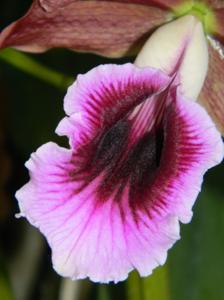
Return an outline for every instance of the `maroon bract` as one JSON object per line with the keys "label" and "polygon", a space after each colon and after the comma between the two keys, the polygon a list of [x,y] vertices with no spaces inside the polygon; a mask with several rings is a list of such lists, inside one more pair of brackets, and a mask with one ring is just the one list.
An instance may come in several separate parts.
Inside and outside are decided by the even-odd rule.
{"label": "maroon bract", "polygon": [[125,4],[114,2],[88,1],[76,1],[72,0],[62,1],[59,6],[57,1],[42,1],[36,0],[28,12],[24,17],[7,27],[0,35],[0,48],[11,47],[31,52],[42,52],[54,47],[62,47],[80,51],[84,51],[93,52],[107,56],[116,57],[126,55],[131,52],[136,54],[136,49],[145,39],[145,33],[148,37],[150,31],[167,19],[167,13],[157,8],[147,7],[135,4]]}

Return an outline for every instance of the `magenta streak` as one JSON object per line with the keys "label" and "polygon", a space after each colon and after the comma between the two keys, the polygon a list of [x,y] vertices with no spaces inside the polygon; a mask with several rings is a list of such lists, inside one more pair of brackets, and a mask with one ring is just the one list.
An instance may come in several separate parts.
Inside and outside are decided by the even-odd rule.
{"label": "magenta streak", "polygon": [[74,251],[75,248],[79,242],[83,235],[86,231],[91,222],[93,217],[95,214],[97,209],[96,208],[95,206],[89,214],[89,216],[85,222],[81,231],[79,235],[73,244],[72,247],[69,252],[66,259],[65,263],[67,263],[67,262],[71,256]]}
{"label": "magenta streak", "polygon": [[169,86],[166,91],[162,92],[162,94],[160,95],[155,96],[148,99],[142,104],[139,105],[139,107],[135,113],[134,117],[132,118],[132,114],[129,118],[131,119],[133,120],[132,127],[132,132],[131,134],[134,139],[134,140],[138,137],[143,135],[144,133],[148,132],[160,124],[166,107],[169,103],[170,102],[169,91]]}

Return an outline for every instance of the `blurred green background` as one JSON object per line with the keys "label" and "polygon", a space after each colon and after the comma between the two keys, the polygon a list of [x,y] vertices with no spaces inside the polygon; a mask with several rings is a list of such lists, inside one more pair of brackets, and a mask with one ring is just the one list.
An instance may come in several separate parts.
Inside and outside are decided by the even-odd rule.
{"label": "blurred green background", "polygon": [[[153,275],[148,278],[140,279],[137,274],[133,272],[127,281],[116,285],[112,284],[108,285],[92,284],[88,280],[73,282],[61,278],[52,270],[50,251],[45,241],[36,229],[32,228],[24,219],[15,219],[15,213],[19,212],[14,195],[16,190],[28,180],[28,175],[23,163],[29,158],[30,153],[34,151],[42,144],[50,140],[66,146],[67,140],[57,137],[54,131],[59,121],[63,116],[63,98],[66,90],[63,86],[57,87],[22,71],[8,63],[3,59],[6,54],[12,61],[18,59],[15,51],[4,51],[4,55],[0,56],[0,161],[1,165],[0,172],[0,300],[95,300],[121,300],[224,300],[224,187],[223,182],[224,164],[210,170],[206,176],[202,192],[194,208],[194,216],[191,224],[182,226],[182,239],[170,250],[166,265],[156,270]],[[111,60],[94,55],[76,53],[61,49],[56,49],[43,54],[26,54],[31,58],[47,67],[73,78],[79,73],[84,73],[93,67],[101,63],[115,62],[123,63],[132,59]],[[22,16],[31,4],[31,0],[0,0],[0,30],[13,21]]]}

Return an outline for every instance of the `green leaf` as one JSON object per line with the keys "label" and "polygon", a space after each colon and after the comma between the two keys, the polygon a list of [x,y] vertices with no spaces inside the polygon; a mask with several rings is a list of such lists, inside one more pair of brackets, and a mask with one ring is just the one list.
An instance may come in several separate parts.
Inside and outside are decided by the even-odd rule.
{"label": "green leaf", "polygon": [[191,224],[187,225],[183,225],[181,233],[182,237],[178,244],[171,250],[169,258],[169,265],[171,285],[171,290],[172,300],[209,300],[213,299],[218,300],[223,300],[224,265],[223,253],[224,247],[224,203],[222,194],[218,194],[217,191],[207,187],[201,194],[194,209],[194,216]]}
{"label": "green leaf", "polygon": [[3,300],[13,300],[15,299],[9,283],[9,282],[5,268],[0,260],[0,299]]}
{"label": "green leaf", "polygon": [[64,90],[65,89],[74,81],[74,78],[71,78],[61,73],[51,69],[44,65],[36,61],[30,56],[24,54],[20,52],[16,51],[12,49],[5,49],[0,52],[0,59],[21,70],[22,71],[27,73],[47,83],[56,87]]}
{"label": "green leaf", "polygon": [[169,274],[167,265],[162,266],[164,267],[160,267],[156,269],[155,270],[151,276],[144,278],[142,278],[143,294],[143,299],[146,300],[150,299],[155,300],[170,300],[169,280],[168,276]]}
{"label": "green leaf", "polygon": [[98,287],[98,295],[97,300],[110,300],[109,292],[108,287],[107,285],[99,284]]}
{"label": "green leaf", "polygon": [[132,272],[129,277],[127,281],[127,299],[130,300],[166,300],[170,300],[169,282],[168,277],[168,272],[166,264],[165,266],[157,268],[153,273],[152,275],[145,278],[140,278],[137,272]]}
{"label": "green leaf", "polygon": [[142,296],[143,296],[141,281],[141,280],[137,272],[135,271],[130,273],[128,278],[126,282],[126,289],[127,299],[130,300],[143,300]]}

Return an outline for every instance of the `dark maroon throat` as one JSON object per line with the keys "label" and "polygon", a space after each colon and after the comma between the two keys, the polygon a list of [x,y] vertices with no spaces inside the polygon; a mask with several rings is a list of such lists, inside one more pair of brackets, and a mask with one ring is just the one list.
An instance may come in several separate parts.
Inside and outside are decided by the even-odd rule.
{"label": "dark maroon throat", "polygon": [[116,201],[120,201],[127,187],[128,192],[128,196],[130,204],[143,198],[156,175],[160,165],[164,142],[164,130],[162,125],[147,132],[141,136],[136,138],[132,134],[132,121],[125,118],[116,123],[111,127],[102,131],[91,143],[80,148],[74,157],[74,161],[79,161],[79,166],[74,167],[76,171],[71,173],[72,180],[80,180],[80,188],[78,192],[85,188],[95,179],[100,175],[100,183],[97,188],[96,193],[100,202],[104,202],[111,197]]}

